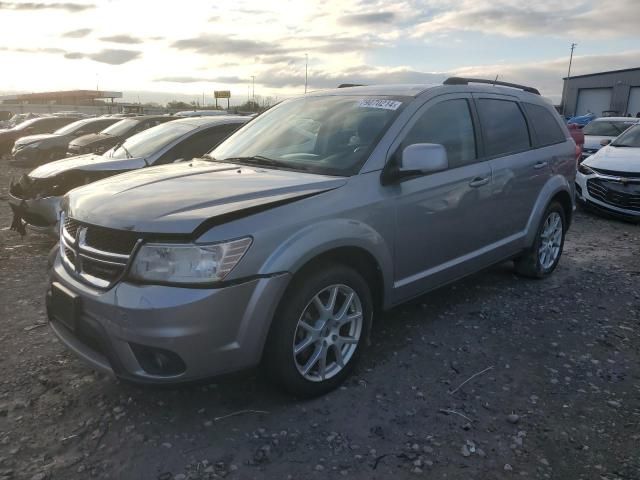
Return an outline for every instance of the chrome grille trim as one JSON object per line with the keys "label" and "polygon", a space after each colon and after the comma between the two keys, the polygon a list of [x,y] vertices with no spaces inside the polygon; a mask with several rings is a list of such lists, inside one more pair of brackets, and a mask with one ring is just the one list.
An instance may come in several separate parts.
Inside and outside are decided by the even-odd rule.
{"label": "chrome grille trim", "polygon": [[[83,282],[102,289],[108,289],[116,283],[126,274],[134,252],[139,244],[140,239],[129,255],[97,249],[86,244],[87,229],[93,228],[89,225],[81,225],[66,217],[63,212],[60,223],[60,256],[63,264],[68,271]],[[91,274],[87,270],[102,272],[108,278],[102,278]],[[107,275],[110,269],[115,273]]]}

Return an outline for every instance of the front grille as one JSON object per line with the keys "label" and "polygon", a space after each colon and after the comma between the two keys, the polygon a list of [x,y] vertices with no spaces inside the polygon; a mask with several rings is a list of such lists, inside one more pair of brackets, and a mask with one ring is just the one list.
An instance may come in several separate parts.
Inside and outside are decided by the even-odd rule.
{"label": "front grille", "polygon": [[595,171],[601,174],[611,176],[625,178],[640,178],[640,172],[623,172],[596,168],[590,167]]}
{"label": "front grille", "polygon": [[139,237],[135,232],[118,230],[97,226],[90,226],[87,231],[86,242],[90,247],[105,251],[128,255],[133,249]]}
{"label": "front grille", "polygon": [[640,183],[630,183],[613,180],[608,180],[597,178],[587,180],[587,190],[592,197],[612,206],[623,209],[640,212]]}
{"label": "front grille", "polygon": [[136,233],[81,223],[71,218],[64,216],[62,235],[60,239],[62,246],[62,259],[69,270],[87,283],[103,288],[107,288],[117,281],[125,272],[132,252],[138,239]]}

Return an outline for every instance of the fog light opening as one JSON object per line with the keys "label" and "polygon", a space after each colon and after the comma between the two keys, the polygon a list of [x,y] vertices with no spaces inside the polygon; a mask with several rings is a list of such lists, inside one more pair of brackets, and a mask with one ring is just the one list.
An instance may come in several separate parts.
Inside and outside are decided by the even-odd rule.
{"label": "fog light opening", "polygon": [[175,353],[168,350],[153,347],[149,347],[136,344],[130,344],[133,352],[139,364],[148,374],[162,376],[173,376],[181,374],[186,370],[186,366],[183,360]]}

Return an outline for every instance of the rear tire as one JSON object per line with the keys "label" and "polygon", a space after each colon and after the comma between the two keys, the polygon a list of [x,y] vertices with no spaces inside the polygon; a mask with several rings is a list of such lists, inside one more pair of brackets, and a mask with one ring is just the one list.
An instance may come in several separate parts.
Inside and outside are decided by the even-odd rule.
{"label": "rear tire", "polygon": [[265,365],[272,379],[289,393],[301,397],[312,397],[324,394],[338,387],[352,371],[364,347],[369,331],[373,309],[369,286],[359,273],[345,265],[331,264],[304,272],[295,277],[280,303],[273,321],[265,351]]}
{"label": "rear tire", "polygon": [[515,265],[516,273],[522,276],[539,279],[550,275],[556,268],[562,254],[567,226],[565,213],[564,209],[560,203],[554,201],[549,204],[543,216],[540,224],[538,228],[533,246],[519,258],[515,260]]}

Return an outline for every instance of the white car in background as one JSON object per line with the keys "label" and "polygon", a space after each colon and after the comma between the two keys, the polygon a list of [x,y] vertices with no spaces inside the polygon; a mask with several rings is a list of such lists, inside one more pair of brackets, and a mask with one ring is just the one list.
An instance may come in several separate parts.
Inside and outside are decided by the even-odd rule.
{"label": "white car in background", "polygon": [[594,120],[588,124],[582,129],[585,139],[581,161],[594,154],[601,149],[603,145],[603,141],[612,141],[631,126],[640,123],[640,118],[624,117],[602,117]]}
{"label": "white car in background", "polygon": [[608,145],[603,147],[596,153],[585,160],[579,165],[576,177],[576,195],[578,200],[587,206],[606,213],[629,220],[640,220],[640,125],[635,125],[627,130]]}

